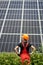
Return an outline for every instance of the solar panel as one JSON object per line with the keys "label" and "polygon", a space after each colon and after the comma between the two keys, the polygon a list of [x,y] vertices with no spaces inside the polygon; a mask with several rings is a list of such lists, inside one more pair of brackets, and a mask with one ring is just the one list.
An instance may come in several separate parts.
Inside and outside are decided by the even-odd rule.
{"label": "solar panel", "polygon": [[7,8],[8,4],[8,1],[0,1],[0,8]]}
{"label": "solar panel", "polygon": [[40,14],[41,18],[40,16],[41,20],[43,20],[43,10],[40,10]]}
{"label": "solar panel", "polygon": [[1,32],[1,28],[3,21],[4,20],[0,20],[0,30]]}
{"label": "solar panel", "polygon": [[38,11],[36,10],[24,10],[24,19],[36,19],[37,21],[38,17]]}
{"label": "solar panel", "polygon": [[43,2],[39,2],[39,8],[42,9],[43,9]]}
{"label": "solar panel", "polygon": [[17,41],[19,44],[19,40],[20,36],[18,35],[2,35],[1,38],[0,43],[1,47],[0,45],[0,51],[10,51],[8,52],[13,51],[14,47],[17,45]]}
{"label": "solar panel", "polygon": [[42,31],[43,34],[43,21],[41,21]]}
{"label": "solar panel", "polygon": [[33,2],[35,1],[31,2],[32,1],[28,2],[30,1],[25,1],[24,4],[24,8],[27,9],[37,9],[37,2]]}
{"label": "solar panel", "polygon": [[21,9],[22,7],[22,3],[23,5],[22,1],[11,1],[10,4],[9,8],[16,8]]}
{"label": "solar panel", "polygon": [[39,21],[23,21],[23,27],[22,25],[23,28],[22,33],[26,33],[33,34],[40,34],[39,23]]}
{"label": "solar panel", "polygon": [[8,10],[8,13],[6,18],[9,19],[21,19],[22,14],[22,10]]}
{"label": "solar panel", "polygon": [[6,10],[0,10],[0,19],[4,19],[5,14],[6,12]]}
{"label": "solar panel", "polygon": [[0,0],[0,52],[4,51],[5,53],[5,51],[8,52],[14,51],[13,50],[17,44],[21,41],[21,37],[20,39],[21,35],[22,34],[27,33],[30,37],[30,43],[34,45],[38,50],[39,52],[39,47],[42,42],[43,44],[43,0]]}
{"label": "solar panel", "polygon": [[21,21],[5,21],[4,30],[3,28],[3,33],[20,33],[21,23]]}

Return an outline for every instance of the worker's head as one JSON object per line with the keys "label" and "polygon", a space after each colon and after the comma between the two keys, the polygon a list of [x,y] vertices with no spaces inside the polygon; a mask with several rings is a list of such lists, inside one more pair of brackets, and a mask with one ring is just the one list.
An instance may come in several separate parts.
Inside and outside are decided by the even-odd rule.
{"label": "worker's head", "polygon": [[28,34],[23,34],[22,36],[22,40],[23,42],[27,42],[29,39],[29,38]]}

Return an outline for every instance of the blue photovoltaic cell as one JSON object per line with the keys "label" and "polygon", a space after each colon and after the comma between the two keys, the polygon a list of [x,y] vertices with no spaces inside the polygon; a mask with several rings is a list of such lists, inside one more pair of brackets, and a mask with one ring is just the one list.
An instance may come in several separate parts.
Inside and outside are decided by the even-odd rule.
{"label": "blue photovoltaic cell", "polygon": [[43,20],[43,10],[40,10],[40,19]]}
{"label": "blue photovoltaic cell", "polygon": [[42,32],[43,34],[43,21],[41,21]]}
{"label": "blue photovoltaic cell", "polygon": [[36,10],[24,10],[24,19],[38,19],[38,11]]}
{"label": "blue photovoltaic cell", "polygon": [[[14,51],[14,48],[19,42],[19,37],[20,39],[19,35],[2,35],[2,36],[0,40],[0,45],[1,45],[0,49],[1,53],[3,51]],[[18,40],[18,43],[17,42]]]}
{"label": "blue photovoltaic cell", "polygon": [[9,19],[21,19],[22,14],[22,10],[8,10],[8,13],[6,18]]}
{"label": "blue photovoltaic cell", "polygon": [[4,19],[6,11],[7,10],[0,10],[0,19]]}
{"label": "blue photovoltaic cell", "polygon": [[12,21],[8,20],[10,21],[5,21],[5,25],[3,31],[3,33],[20,33],[21,23],[21,21]]}
{"label": "blue photovoltaic cell", "polygon": [[25,1],[24,6],[25,9],[37,9],[37,2],[33,2]]}
{"label": "blue photovoltaic cell", "polygon": [[43,9],[43,2],[39,2],[39,8],[42,9]]}
{"label": "blue photovoltaic cell", "polygon": [[2,23],[3,25],[3,20],[0,20],[0,30],[1,32]]}
{"label": "blue photovoltaic cell", "polygon": [[23,24],[22,28],[23,27],[22,33],[29,33],[32,34],[30,33],[35,34],[40,34],[39,23],[39,21],[24,21]]}
{"label": "blue photovoltaic cell", "polygon": [[22,3],[23,5],[22,1],[11,1],[10,4],[9,8],[22,8]]}
{"label": "blue photovoltaic cell", "polygon": [[7,8],[8,4],[9,1],[0,1],[0,8]]}
{"label": "blue photovoltaic cell", "polygon": [[36,44],[40,44],[41,43],[41,39],[40,35],[30,35],[30,41],[31,39],[30,43],[36,45]]}

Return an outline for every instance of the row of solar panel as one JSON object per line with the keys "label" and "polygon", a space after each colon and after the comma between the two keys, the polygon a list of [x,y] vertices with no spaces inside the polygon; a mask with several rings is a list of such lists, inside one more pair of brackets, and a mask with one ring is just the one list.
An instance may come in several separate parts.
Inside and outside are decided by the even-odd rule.
{"label": "row of solar panel", "polygon": [[[13,20],[15,21],[12,21],[8,20],[10,21],[6,20],[5,23],[5,27],[9,26],[7,27],[13,26],[11,27],[16,26],[14,27],[19,26],[17,27],[21,26],[21,21],[17,21]],[[27,27],[31,26],[29,27],[33,26],[33,27],[37,26],[38,28],[39,24],[39,21],[23,21],[23,26],[27,26]],[[0,20],[0,26],[2,26],[3,21]],[[43,23],[42,21],[41,23]],[[43,26],[43,25],[42,24],[42,26]]]}
{"label": "row of solar panel", "polygon": [[[29,8],[33,9],[37,9],[37,2],[38,1],[34,2],[25,1],[24,4],[24,8],[28,9]],[[23,2],[21,1],[11,1],[10,4],[9,8],[22,8]],[[9,1],[0,1],[0,8],[7,8],[8,4]],[[43,7],[43,2],[39,2],[39,8],[42,9]]]}
{"label": "row of solar panel", "polygon": [[[0,41],[0,43],[19,43],[20,41],[20,35],[2,35]],[[41,41],[40,35],[30,35],[30,43],[33,44],[37,43],[38,44],[39,43],[40,45]]]}
{"label": "row of solar panel", "polygon": [[[38,19],[39,14],[38,16],[38,10],[24,10],[23,19]],[[7,16],[6,19],[21,19],[22,15],[22,10],[8,10]],[[0,19],[4,19],[6,12],[6,10],[0,10]],[[43,20],[43,10],[39,10],[40,12],[40,19]]]}
{"label": "row of solar panel", "polygon": [[[21,21],[21,17],[22,17],[22,5],[23,5],[23,1],[15,1],[16,0],[10,2],[10,4],[6,18],[4,27],[2,25],[4,21],[4,18],[6,14],[6,8],[7,8],[9,1],[0,1],[0,32],[2,28],[3,27],[2,35],[0,39],[0,51],[13,51],[13,49],[19,42],[20,41],[20,29],[21,29],[21,23],[22,21]],[[32,34],[32,35],[30,35],[30,43],[36,46],[37,49],[39,46],[41,42],[41,38],[40,35],[33,35],[33,34],[40,34],[40,25],[39,25],[39,21],[38,20],[40,19],[38,18],[40,14],[40,18],[41,20],[43,20],[43,10],[40,9],[43,9],[43,2],[40,1],[40,2],[38,2],[39,3],[39,8],[40,10],[39,10],[39,13],[41,13],[38,15],[38,5],[37,5],[37,0],[36,0],[36,2],[31,1],[30,3],[29,1],[25,0],[24,4],[23,25],[22,25],[22,33],[29,33]],[[43,21],[41,21],[42,33],[43,33]],[[29,19],[33,21],[29,21]],[[28,20],[28,21],[24,21],[24,20]],[[16,32],[18,35],[16,35]],[[26,11],[25,9],[27,9]],[[30,8],[31,10],[29,10]],[[9,21],[8,19],[10,19]],[[13,18],[14,20],[12,20]],[[35,20],[37,20],[36,22]],[[5,10],[4,10],[5,7]],[[16,22],[15,19],[16,19]],[[13,10],[12,9],[13,8]],[[32,10],[32,9],[34,9]],[[35,1],[35,0],[34,0]],[[39,0],[38,1],[39,1]],[[3,19],[3,20],[2,20]],[[19,19],[20,19],[20,20]],[[19,20],[19,21],[18,21]],[[33,20],[34,20],[34,21]],[[15,35],[14,35],[15,34]]]}
{"label": "row of solar panel", "polygon": [[[0,43],[0,52],[14,52],[14,49],[16,45],[16,43]],[[39,52],[40,50],[39,51],[40,44],[35,44],[35,48],[36,47]],[[34,44],[33,43],[33,45],[34,45]]]}
{"label": "row of solar panel", "polygon": [[[14,51],[15,46],[19,43],[20,39],[20,36],[18,35],[2,35],[0,41],[0,49],[1,53],[3,51],[9,52],[7,51],[11,52],[9,51]],[[38,47],[40,46],[41,40],[40,36],[38,35],[39,36],[35,35],[31,35],[30,38],[30,42],[32,45],[36,45],[35,46],[39,51]]]}
{"label": "row of solar panel", "polygon": [[0,43],[0,52],[11,52],[12,51],[13,53],[15,46],[14,42],[13,44],[11,43],[9,43],[5,44],[7,43]]}
{"label": "row of solar panel", "polygon": [[[23,21],[22,29],[23,27],[22,33],[29,33],[40,34],[40,32],[39,21]],[[7,21],[6,19],[3,31],[3,33],[20,33],[21,25],[21,21],[9,21],[11,20]],[[3,21],[0,20],[0,32],[1,30],[1,26],[2,28]],[[43,34],[43,21],[41,21],[42,32]]]}

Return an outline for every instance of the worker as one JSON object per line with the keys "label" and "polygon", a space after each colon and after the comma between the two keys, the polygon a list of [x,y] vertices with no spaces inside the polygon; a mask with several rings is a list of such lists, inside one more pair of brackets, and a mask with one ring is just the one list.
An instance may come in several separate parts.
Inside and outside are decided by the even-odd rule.
{"label": "worker", "polygon": [[21,48],[20,55],[22,62],[25,62],[23,61],[28,60],[30,64],[30,57],[29,49],[32,48],[32,54],[34,50],[35,51],[36,50],[34,46],[29,43],[28,44],[28,40],[30,40],[30,36],[29,38],[28,34],[23,34],[21,38],[22,38],[21,43],[18,44],[14,49],[17,54],[19,54],[17,49],[20,47]]}

